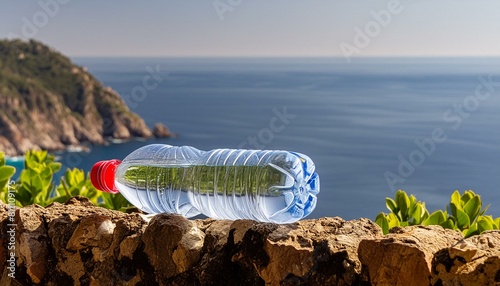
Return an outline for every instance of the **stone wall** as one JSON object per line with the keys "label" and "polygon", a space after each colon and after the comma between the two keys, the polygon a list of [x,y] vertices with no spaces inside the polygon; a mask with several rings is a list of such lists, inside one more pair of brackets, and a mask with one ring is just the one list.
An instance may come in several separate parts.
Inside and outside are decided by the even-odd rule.
{"label": "stone wall", "polygon": [[[56,203],[46,208],[31,206],[15,209],[15,216],[9,216],[6,204],[0,206],[0,224],[1,232],[0,265],[2,270],[1,285],[241,285],[500,285],[500,230],[465,239],[457,232],[437,227],[411,227],[394,230],[391,234],[383,236],[379,227],[368,219],[346,221],[337,217],[301,221],[293,224],[281,225],[248,221],[188,220],[180,216],[160,214],[148,221],[138,213],[128,214],[96,207],[83,197],[76,197],[63,204]],[[9,268],[10,248],[15,245],[16,268]],[[9,244],[12,232],[16,243]],[[11,270],[15,270],[13,279]]]}

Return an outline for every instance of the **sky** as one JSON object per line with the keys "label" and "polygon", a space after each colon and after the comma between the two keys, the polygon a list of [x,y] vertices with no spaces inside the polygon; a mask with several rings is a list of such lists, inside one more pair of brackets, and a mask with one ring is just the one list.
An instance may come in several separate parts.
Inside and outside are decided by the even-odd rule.
{"label": "sky", "polygon": [[500,0],[475,1],[453,0],[286,0],[159,0],[143,1],[121,0],[41,0],[37,1],[3,0],[0,4],[0,38],[35,38],[70,56],[127,56],[134,57],[183,56],[238,56],[261,57],[275,56],[294,57],[344,57],[348,58],[370,56],[500,56]]}

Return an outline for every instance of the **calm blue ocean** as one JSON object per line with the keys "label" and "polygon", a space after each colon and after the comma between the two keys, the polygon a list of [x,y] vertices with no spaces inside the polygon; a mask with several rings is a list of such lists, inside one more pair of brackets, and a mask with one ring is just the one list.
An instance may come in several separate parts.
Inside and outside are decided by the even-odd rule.
{"label": "calm blue ocean", "polygon": [[[484,201],[492,204],[489,213],[500,217],[500,58],[469,59],[447,58],[395,59],[383,58],[361,59],[348,63],[343,59],[313,58],[308,59],[284,58],[233,59],[175,58],[74,58],[75,62],[86,67],[95,77],[121,94],[134,112],[142,116],[150,126],[159,121],[164,122],[173,131],[179,134],[179,138],[130,142],[108,146],[94,146],[90,154],[67,153],[61,154],[63,164],[89,170],[95,161],[113,158],[122,158],[135,149],[145,144],[161,142],[173,145],[189,145],[205,150],[217,148],[236,148],[242,144],[249,148],[281,149],[292,150],[309,155],[314,161],[321,180],[321,192],[318,197],[318,206],[310,217],[339,216],[348,219],[363,217],[373,218],[381,211],[385,211],[385,196],[393,197],[395,189],[402,188],[426,203],[429,210],[444,208],[454,190],[472,189],[481,195]],[[485,85],[489,80],[493,85]]]}

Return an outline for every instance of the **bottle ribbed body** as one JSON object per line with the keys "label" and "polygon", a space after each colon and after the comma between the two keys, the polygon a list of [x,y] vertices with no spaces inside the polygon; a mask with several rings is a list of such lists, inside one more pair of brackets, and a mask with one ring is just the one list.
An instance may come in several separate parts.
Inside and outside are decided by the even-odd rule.
{"label": "bottle ribbed body", "polygon": [[116,171],[115,184],[122,194],[133,204],[147,213],[177,213],[189,217],[202,214],[219,219],[252,219],[260,221],[283,223],[296,221],[308,215],[316,206],[316,195],[319,191],[319,179],[314,170],[314,163],[304,154],[285,151],[220,149],[203,151],[187,146],[180,147],[156,144],[146,146],[135,151],[123,160]]}

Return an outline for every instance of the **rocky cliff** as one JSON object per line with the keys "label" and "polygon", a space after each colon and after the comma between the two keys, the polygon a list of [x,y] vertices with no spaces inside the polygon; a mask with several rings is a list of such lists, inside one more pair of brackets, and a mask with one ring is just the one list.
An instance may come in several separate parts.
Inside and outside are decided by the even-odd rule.
{"label": "rocky cliff", "polygon": [[78,146],[84,143],[103,144],[107,138],[127,139],[133,137],[152,137],[152,132],[138,115],[130,111],[120,96],[109,87],[105,87],[82,67],[73,64],[70,59],[42,44],[32,40],[28,42],[0,40],[0,150],[9,155],[19,155],[30,149],[60,150],[70,146]]}
{"label": "rocky cliff", "polygon": [[366,219],[347,221],[337,217],[306,220],[291,224],[280,225],[243,220],[232,221],[216,220],[188,220],[179,216],[162,214],[155,216],[149,221],[137,213],[128,214],[96,207],[85,198],[76,196],[64,204],[55,203],[46,208],[33,205],[22,208],[10,208],[0,202],[0,268],[3,272],[0,278],[0,285],[280,285],[500,285],[500,231],[490,231],[464,240],[460,233],[437,226],[399,228],[384,237],[376,224]]}

